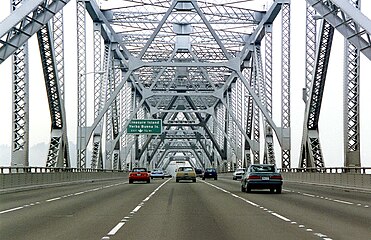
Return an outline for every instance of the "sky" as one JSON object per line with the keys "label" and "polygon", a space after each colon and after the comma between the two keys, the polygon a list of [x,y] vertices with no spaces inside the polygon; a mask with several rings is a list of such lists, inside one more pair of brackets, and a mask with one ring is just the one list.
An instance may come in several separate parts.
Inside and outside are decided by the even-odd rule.
{"label": "sky", "polygon": [[[336,32],[334,39],[330,60],[320,118],[319,127],[321,144],[326,166],[343,166],[344,162],[343,151],[343,54],[343,47],[344,41],[342,35]],[[305,105],[302,99],[302,89],[305,85],[305,0],[291,0],[291,7],[291,91],[291,139],[292,148],[291,167],[298,167]],[[42,143],[48,144],[50,137],[50,119],[39,53],[36,38],[32,37],[29,41],[30,69],[30,146]],[[68,140],[76,143],[77,95],[76,90],[77,86],[76,79],[77,72],[76,67],[76,30],[75,1],[71,0],[64,9],[65,21],[65,67],[66,105],[68,128]],[[371,167],[371,119],[371,113],[369,105],[371,101],[371,83],[370,79],[371,69],[371,61],[361,55],[361,94],[361,108],[360,112],[361,120],[361,165]],[[12,94],[11,60],[9,57],[0,67],[0,145],[11,145],[11,124]],[[273,80],[273,109],[280,109],[280,76],[276,75]],[[0,9],[0,22],[9,15],[9,1],[3,0]],[[362,3],[362,12],[371,19],[371,1],[364,1]],[[279,73],[279,57],[277,53],[274,57],[274,74]],[[30,151],[30,166],[38,165],[40,161],[35,159],[36,154]],[[88,88],[92,88],[93,74],[87,74]],[[0,166],[10,165],[10,159],[1,158]],[[280,44],[279,34],[274,34],[274,44]],[[92,112],[88,113],[88,125],[92,123]],[[86,72],[92,72],[92,64],[90,62]],[[276,123],[280,123],[279,116],[273,116]],[[263,5],[270,1],[261,1]],[[70,149],[71,152],[77,149]],[[88,60],[90,56],[88,50]],[[92,95],[87,97],[91,99]]]}

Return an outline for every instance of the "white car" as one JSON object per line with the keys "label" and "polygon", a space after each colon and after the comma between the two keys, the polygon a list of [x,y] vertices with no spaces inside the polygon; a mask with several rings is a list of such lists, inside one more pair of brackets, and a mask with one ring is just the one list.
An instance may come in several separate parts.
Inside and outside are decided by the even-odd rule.
{"label": "white car", "polygon": [[233,180],[235,180],[242,179],[242,175],[243,176],[245,172],[245,168],[237,168],[233,174]]}
{"label": "white car", "polygon": [[154,169],[151,173],[151,179],[157,178],[161,178],[164,179],[165,175],[163,171],[164,170],[158,169]]}

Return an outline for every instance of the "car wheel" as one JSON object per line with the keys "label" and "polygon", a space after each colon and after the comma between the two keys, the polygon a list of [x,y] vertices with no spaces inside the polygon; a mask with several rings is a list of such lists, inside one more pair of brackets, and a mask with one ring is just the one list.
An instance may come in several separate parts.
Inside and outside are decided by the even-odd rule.
{"label": "car wheel", "polygon": [[164,177],[161,178],[164,179]]}
{"label": "car wheel", "polygon": [[148,178],[147,183],[150,183],[150,179],[149,180]]}
{"label": "car wheel", "polygon": [[282,187],[279,187],[276,189],[276,193],[279,194],[282,192]]}
{"label": "car wheel", "polygon": [[193,179],[194,184],[196,181],[196,179]]}
{"label": "car wheel", "polygon": [[241,187],[241,192],[246,192],[246,190],[242,184]]}
{"label": "car wheel", "polygon": [[206,180],[205,179],[203,176],[202,180]]}
{"label": "car wheel", "polygon": [[274,190],[276,189],[272,188],[270,189],[270,193],[274,193]]}
{"label": "car wheel", "polygon": [[217,180],[217,177],[215,177],[214,180]]}
{"label": "car wheel", "polygon": [[247,193],[250,193],[251,192],[251,188],[246,186],[245,189]]}
{"label": "car wheel", "polygon": [[133,182],[133,180],[129,180],[129,184],[132,184]]}
{"label": "car wheel", "polygon": [[233,179],[233,180],[237,180],[234,176]]}
{"label": "car wheel", "polygon": [[176,179],[176,182],[179,182],[179,179]]}

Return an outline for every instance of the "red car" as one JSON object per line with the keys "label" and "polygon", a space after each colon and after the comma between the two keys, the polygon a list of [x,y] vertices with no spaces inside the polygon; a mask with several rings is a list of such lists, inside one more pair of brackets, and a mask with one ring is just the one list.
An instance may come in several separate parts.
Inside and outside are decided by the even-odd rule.
{"label": "red car", "polygon": [[146,181],[144,182],[150,183],[150,174],[147,170],[146,168],[133,168],[131,172],[129,174],[129,183],[133,183],[135,181]]}

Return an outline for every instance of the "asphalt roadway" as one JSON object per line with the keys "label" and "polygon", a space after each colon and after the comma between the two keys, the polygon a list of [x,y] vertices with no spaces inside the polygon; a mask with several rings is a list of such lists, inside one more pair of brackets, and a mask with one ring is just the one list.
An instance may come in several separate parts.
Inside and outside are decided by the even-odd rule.
{"label": "asphalt roadway", "polygon": [[254,191],[250,193],[241,193],[239,182],[233,180],[230,175],[222,175],[216,180],[202,180],[198,178],[196,183],[188,182],[175,183],[175,179],[154,179],[150,184],[142,183],[128,184],[127,179],[86,183],[82,185],[74,185],[0,194],[0,240],[23,239],[45,239],[49,240],[60,239],[66,240],[71,239],[98,240],[105,239],[138,240],[146,239],[155,240],[189,240],[205,239],[203,240],[274,239],[312,239],[337,240],[344,239],[371,240],[371,192],[362,192],[344,189],[286,182],[284,184],[282,194],[271,193],[267,191]]}

